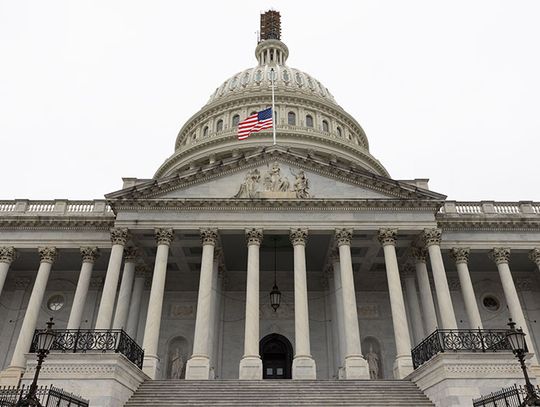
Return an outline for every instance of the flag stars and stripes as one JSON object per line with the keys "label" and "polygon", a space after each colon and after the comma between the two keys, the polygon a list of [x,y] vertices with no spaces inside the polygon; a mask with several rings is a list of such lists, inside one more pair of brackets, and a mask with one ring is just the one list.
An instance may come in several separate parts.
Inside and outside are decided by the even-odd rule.
{"label": "flag stars and stripes", "polygon": [[253,133],[258,132],[262,130],[271,128],[273,127],[272,108],[269,108],[253,114],[248,117],[242,121],[238,125],[238,139],[243,140],[249,137]]}

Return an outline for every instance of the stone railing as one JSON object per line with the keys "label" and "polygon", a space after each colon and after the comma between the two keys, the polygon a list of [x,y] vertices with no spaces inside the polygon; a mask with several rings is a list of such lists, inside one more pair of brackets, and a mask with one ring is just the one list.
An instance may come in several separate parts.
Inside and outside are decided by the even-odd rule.
{"label": "stone railing", "polygon": [[501,216],[512,215],[517,215],[521,216],[526,215],[540,215],[540,202],[525,201],[513,202],[479,201],[471,202],[446,201],[439,211],[439,213],[452,216],[453,215],[462,216],[473,215],[497,215]]}
{"label": "stone railing", "polygon": [[105,200],[74,201],[64,200],[36,201],[30,200],[16,200],[12,201],[0,201],[0,216],[8,215],[34,215],[38,214],[55,215],[113,215],[110,207]]}

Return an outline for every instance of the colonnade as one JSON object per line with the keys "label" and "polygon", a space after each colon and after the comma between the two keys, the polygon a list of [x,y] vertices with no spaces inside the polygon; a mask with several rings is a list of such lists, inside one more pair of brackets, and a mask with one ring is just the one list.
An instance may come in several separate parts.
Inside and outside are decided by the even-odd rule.
{"label": "colonnade", "polygon": [[[402,378],[412,371],[411,340],[401,282],[403,278],[409,312],[413,328],[413,340],[417,343],[436,329],[458,329],[441,252],[441,229],[426,229],[421,235],[423,244],[412,247],[413,266],[399,268],[396,253],[397,229],[386,228],[378,231],[378,239],[383,248],[396,347],[396,358],[394,364],[394,377]],[[111,232],[112,247],[95,326],[95,329],[125,329],[131,337],[137,333],[143,288],[148,269],[135,263],[138,256],[137,248],[125,247],[130,235],[127,229],[113,228]],[[338,359],[346,379],[369,378],[369,369],[362,354],[351,253],[352,229],[336,229],[335,236],[336,250],[331,259],[330,287],[335,294]],[[213,339],[216,316],[216,290],[218,267],[216,252],[218,237],[217,229],[201,229],[202,253],[193,352],[186,365],[186,379],[212,379],[211,360],[214,356]],[[293,361],[293,379],[316,379],[316,364],[311,354],[305,250],[309,231],[304,228],[290,229],[290,239],[294,255],[295,355]],[[259,352],[259,253],[264,231],[258,227],[245,230],[248,253],[244,345],[244,353],[239,365],[239,378],[244,379],[262,379],[262,363]],[[155,229],[157,247],[144,334],[143,347],[145,351],[143,370],[152,378],[159,377],[158,341],[161,323],[169,247],[174,237],[173,229]],[[50,272],[57,255],[56,247],[39,247],[40,265],[9,368],[23,372],[25,368],[25,354],[29,351]],[[529,331],[509,266],[510,248],[495,247],[490,252],[490,256],[497,266],[510,316],[527,335],[529,349],[534,349]],[[100,252],[97,247],[81,247],[82,264],[67,329],[79,329],[92,275],[94,263]],[[451,248],[450,253],[455,262],[470,327],[474,329],[483,327],[468,267],[469,249],[465,247]],[[0,247],[0,295],[10,266],[17,254],[13,247]],[[437,317],[427,269],[428,256],[431,266],[440,320]],[[530,250],[530,259],[540,268],[540,248]],[[123,259],[124,267],[118,295],[117,288]],[[536,355],[531,362],[538,364]]]}

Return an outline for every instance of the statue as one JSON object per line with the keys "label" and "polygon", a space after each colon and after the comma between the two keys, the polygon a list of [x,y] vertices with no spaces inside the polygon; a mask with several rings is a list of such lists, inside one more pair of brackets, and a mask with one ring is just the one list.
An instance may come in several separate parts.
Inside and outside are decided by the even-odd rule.
{"label": "statue", "polygon": [[184,361],[180,351],[180,347],[177,347],[173,356],[172,355],[171,364],[171,379],[181,379],[183,371],[184,365]]}
{"label": "statue", "polygon": [[377,353],[373,351],[373,346],[370,346],[370,350],[368,354],[365,357],[368,363],[370,378],[371,379],[378,379],[379,377],[379,357]]}
{"label": "statue", "polygon": [[276,192],[288,192],[290,184],[287,178],[281,176],[280,168],[278,162],[274,162],[269,170],[265,176],[264,181],[264,186],[267,191]]}
{"label": "statue", "polygon": [[234,197],[237,198],[255,198],[257,191],[257,185],[260,179],[260,173],[258,169],[253,170],[248,172],[243,183],[242,183],[238,192]]}
{"label": "statue", "polygon": [[310,198],[310,194],[308,191],[309,187],[309,183],[307,178],[303,170],[300,170],[296,175],[291,169],[291,173],[295,176],[294,189],[296,193],[296,197],[300,199],[305,199]]}

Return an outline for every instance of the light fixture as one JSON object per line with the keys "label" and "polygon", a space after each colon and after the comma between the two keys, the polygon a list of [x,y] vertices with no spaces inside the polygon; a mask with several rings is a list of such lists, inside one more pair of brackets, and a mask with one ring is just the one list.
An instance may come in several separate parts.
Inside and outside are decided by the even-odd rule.
{"label": "light fixture", "polygon": [[281,293],[278,288],[277,283],[277,269],[276,265],[277,261],[276,247],[277,237],[274,237],[274,284],[271,292],[270,293],[270,298],[271,306],[274,310],[274,312],[276,312],[280,305],[281,299]]}

